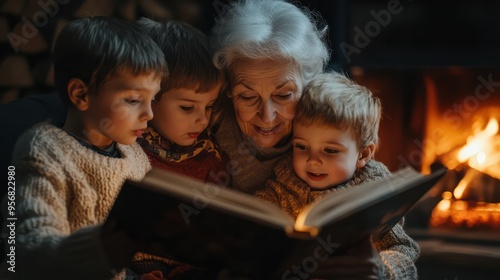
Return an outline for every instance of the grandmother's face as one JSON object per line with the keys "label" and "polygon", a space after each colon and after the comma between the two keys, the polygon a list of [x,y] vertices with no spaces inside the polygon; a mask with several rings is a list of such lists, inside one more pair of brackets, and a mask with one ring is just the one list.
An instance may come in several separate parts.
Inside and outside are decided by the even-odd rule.
{"label": "grandmother's face", "polygon": [[243,133],[253,139],[256,144],[263,148],[273,147],[292,132],[292,124],[299,98],[302,94],[303,84],[298,67],[291,63],[267,59],[263,60],[240,59],[235,61],[233,65],[234,81],[232,91],[232,98],[238,124]]}

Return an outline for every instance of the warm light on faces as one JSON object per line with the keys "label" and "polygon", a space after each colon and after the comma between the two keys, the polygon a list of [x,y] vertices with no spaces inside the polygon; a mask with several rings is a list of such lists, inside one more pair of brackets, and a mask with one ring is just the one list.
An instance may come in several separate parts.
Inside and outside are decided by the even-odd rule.
{"label": "warm light on faces", "polygon": [[194,90],[182,88],[172,89],[162,94],[159,101],[153,101],[153,110],[155,117],[150,123],[155,130],[168,140],[178,145],[185,146],[189,146],[195,143],[199,134],[206,129],[209,123],[212,112],[212,107],[218,95],[220,88],[220,84],[207,92],[200,92],[196,93]]}
{"label": "warm light on faces", "polygon": [[82,113],[83,118],[81,131],[75,133],[95,146],[102,148],[109,146],[114,141],[127,145],[134,143],[147,126],[147,122],[153,118],[151,103],[160,88],[160,78],[155,74],[142,75],[136,76],[129,72],[125,72],[115,76],[98,88],[97,92],[88,94],[88,107]]}
{"label": "warm light on faces", "polygon": [[[338,129],[331,125],[325,126],[321,126],[314,124],[307,127],[299,123],[295,123],[293,127],[293,164],[296,174],[312,188],[320,190],[332,187],[348,180],[352,177],[357,168],[361,168],[366,164],[367,158],[357,149],[356,140],[349,131]],[[369,157],[372,157],[370,152]]]}
{"label": "warm light on faces", "polygon": [[253,139],[256,144],[263,148],[273,147],[292,132],[292,121],[295,115],[296,106],[301,95],[303,86],[301,76],[296,66],[291,63],[281,62],[270,60],[259,60],[241,59],[234,62],[236,83],[232,89],[232,98],[238,124],[243,133]]}

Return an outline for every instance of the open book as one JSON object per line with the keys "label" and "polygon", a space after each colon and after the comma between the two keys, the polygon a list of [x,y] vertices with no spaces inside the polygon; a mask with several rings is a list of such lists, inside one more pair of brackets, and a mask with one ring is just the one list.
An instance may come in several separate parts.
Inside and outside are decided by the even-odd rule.
{"label": "open book", "polygon": [[371,182],[336,192],[311,204],[295,219],[276,206],[253,196],[212,184],[208,184],[180,175],[156,169],[151,170],[140,183],[126,181],[107,219],[116,221],[119,227],[127,231],[133,238],[155,244],[149,253],[217,270],[227,268],[254,278],[264,279],[272,275],[281,275],[295,264],[300,265],[306,257],[312,257],[322,249],[322,255],[337,254],[366,238],[381,239],[419,200],[445,173],[445,168],[428,175],[423,175],[411,168],[407,167],[381,180]]}

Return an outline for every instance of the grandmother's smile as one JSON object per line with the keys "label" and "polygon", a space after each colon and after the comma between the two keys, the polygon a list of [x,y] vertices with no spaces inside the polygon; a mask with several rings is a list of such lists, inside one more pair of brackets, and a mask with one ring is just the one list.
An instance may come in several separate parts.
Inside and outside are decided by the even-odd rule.
{"label": "grandmother's smile", "polygon": [[257,132],[258,133],[265,136],[271,135],[275,133],[279,132],[282,126],[281,123],[273,127],[268,128],[262,127],[255,125],[254,126],[254,127]]}

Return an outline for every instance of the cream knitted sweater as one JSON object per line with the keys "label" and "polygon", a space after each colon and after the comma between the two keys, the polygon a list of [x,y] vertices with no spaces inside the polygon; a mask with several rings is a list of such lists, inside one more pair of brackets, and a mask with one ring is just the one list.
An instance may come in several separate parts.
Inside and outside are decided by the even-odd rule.
{"label": "cream knitted sweater", "polygon": [[149,160],[137,143],[127,146],[118,144],[117,146],[122,158],[113,158],[101,155],[85,147],[64,131],[48,123],[42,123],[25,132],[18,141],[13,153],[13,163],[16,173],[16,241],[15,246],[16,260],[15,273],[9,272],[4,262],[1,272],[0,279],[109,279],[118,273],[112,270],[101,247],[99,236],[100,225],[106,218],[125,179],[140,181],[150,168]]}
{"label": "cream knitted sweater", "polygon": [[[277,164],[274,170],[274,176],[266,181],[266,187],[256,192],[256,196],[279,206],[290,214],[296,217],[305,206],[319,198],[338,191],[361,183],[383,178],[390,174],[386,166],[381,163],[374,160],[370,160],[365,167],[356,171],[352,179],[333,188],[322,191],[314,191],[294,173],[291,152]],[[379,279],[391,279],[404,280],[417,279],[417,274],[415,262],[419,254],[419,248],[417,243],[410,237],[405,232],[403,228],[403,219],[381,240],[374,242],[374,245],[379,252],[383,265],[380,271]]]}

